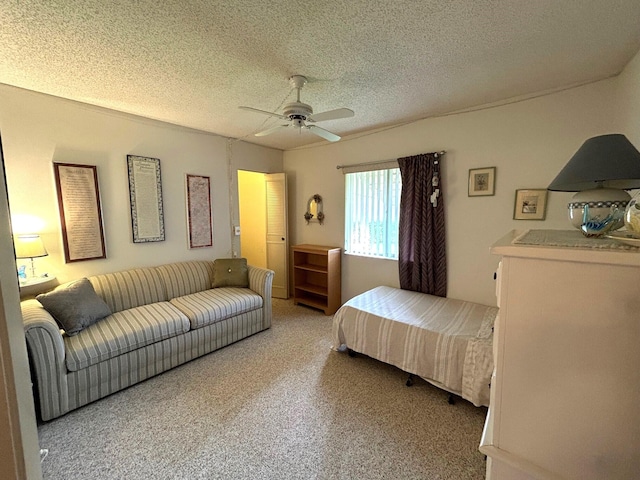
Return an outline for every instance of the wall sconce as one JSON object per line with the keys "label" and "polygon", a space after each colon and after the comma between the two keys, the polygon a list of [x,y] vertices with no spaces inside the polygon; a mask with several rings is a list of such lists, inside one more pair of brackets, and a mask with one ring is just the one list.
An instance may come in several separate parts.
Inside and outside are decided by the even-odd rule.
{"label": "wall sconce", "polygon": [[[17,259],[29,259],[31,264],[31,272],[30,278],[33,279],[36,277],[34,260],[36,258],[47,256],[48,254],[42,240],[39,235],[32,234],[30,235],[17,235],[14,239],[15,253]],[[26,280],[26,276],[25,278],[20,280]]]}

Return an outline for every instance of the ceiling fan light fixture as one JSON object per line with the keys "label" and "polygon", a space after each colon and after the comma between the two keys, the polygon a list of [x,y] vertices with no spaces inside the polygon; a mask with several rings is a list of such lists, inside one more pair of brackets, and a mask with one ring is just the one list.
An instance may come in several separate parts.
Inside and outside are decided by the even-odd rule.
{"label": "ceiling fan light fixture", "polygon": [[285,105],[283,109],[283,114],[265,111],[249,107],[238,107],[245,110],[259,113],[289,121],[289,124],[283,125],[277,125],[255,134],[255,136],[265,136],[279,130],[283,127],[290,126],[297,127],[301,133],[303,128],[310,130],[313,134],[332,142],[338,141],[341,137],[333,133],[314,125],[307,125],[306,121],[316,123],[316,122],[354,117],[354,112],[347,108],[343,108],[322,112],[314,115],[313,110],[311,106],[300,101],[300,92],[302,88],[307,82],[307,78],[301,75],[294,75],[288,78],[291,86],[297,90],[296,101]]}

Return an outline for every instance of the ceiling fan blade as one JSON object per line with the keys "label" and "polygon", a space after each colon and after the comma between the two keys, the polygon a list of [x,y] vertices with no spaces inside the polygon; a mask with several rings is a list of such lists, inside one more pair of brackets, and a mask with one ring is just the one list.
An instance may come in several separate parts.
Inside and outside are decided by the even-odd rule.
{"label": "ceiling fan blade", "polygon": [[355,115],[354,111],[347,108],[341,108],[333,110],[314,114],[307,118],[308,121],[316,122],[346,118],[352,117]]}
{"label": "ceiling fan blade", "polygon": [[288,127],[290,125],[288,124],[281,124],[274,126],[263,131],[257,133],[254,135],[258,137],[265,136],[271,134],[284,127]]}
{"label": "ceiling fan blade", "polygon": [[251,107],[241,106],[238,108],[245,110],[254,112],[271,116],[279,118],[284,120],[288,120],[288,117],[285,116],[277,113],[271,112],[266,111],[253,108]]}
{"label": "ceiling fan blade", "polygon": [[341,137],[320,127],[313,125],[308,125],[307,127],[310,131],[310,132],[327,140],[333,142],[340,141]]}

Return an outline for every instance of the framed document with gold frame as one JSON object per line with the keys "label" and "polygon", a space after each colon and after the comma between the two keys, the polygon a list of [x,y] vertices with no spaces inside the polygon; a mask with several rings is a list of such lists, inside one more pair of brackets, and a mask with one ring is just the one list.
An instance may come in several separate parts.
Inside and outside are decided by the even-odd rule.
{"label": "framed document with gold frame", "polygon": [[66,263],[88,260],[106,258],[106,253],[96,166],[53,162],[64,249]]}

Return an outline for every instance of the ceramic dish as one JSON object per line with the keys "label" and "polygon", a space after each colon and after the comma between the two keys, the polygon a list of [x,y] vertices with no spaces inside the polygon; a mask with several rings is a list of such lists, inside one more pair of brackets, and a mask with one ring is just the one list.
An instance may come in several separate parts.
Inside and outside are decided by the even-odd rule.
{"label": "ceramic dish", "polygon": [[631,246],[640,247],[640,237],[629,232],[623,231],[616,231],[608,234],[606,237],[617,241]]}

